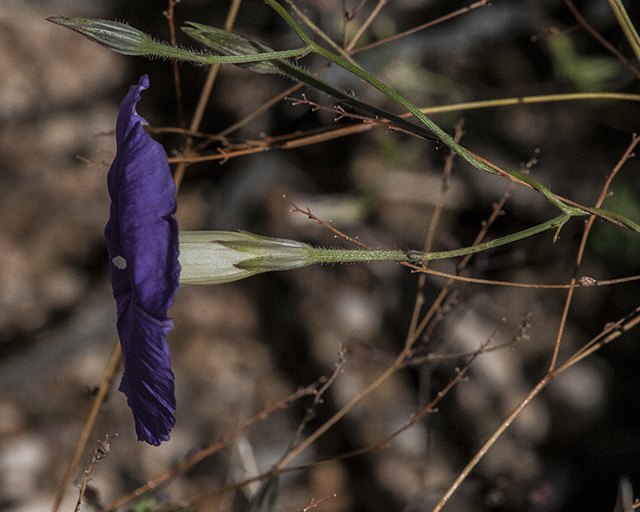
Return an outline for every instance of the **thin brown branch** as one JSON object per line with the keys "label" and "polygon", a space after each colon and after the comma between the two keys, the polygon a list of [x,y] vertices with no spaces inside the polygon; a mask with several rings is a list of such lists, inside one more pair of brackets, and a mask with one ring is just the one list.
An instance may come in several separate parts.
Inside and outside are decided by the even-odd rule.
{"label": "thin brown branch", "polygon": [[[276,412],[287,408],[295,401],[305,396],[311,395],[316,393],[316,389],[324,382],[324,378],[310,385],[295,392],[284,400],[273,405],[265,409],[250,419],[237,429],[225,436],[219,441],[185,459],[169,471],[149,482],[123,497],[103,508],[101,512],[108,512],[117,508],[138,497],[149,490],[154,488],[186,470],[202,460],[216,452],[248,429],[266,418]],[[251,482],[264,478],[264,475],[251,480]],[[245,482],[240,485],[244,485],[250,482]]]}
{"label": "thin brown branch", "polygon": [[[482,353],[487,353],[511,347],[512,348],[521,341],[530,338],[527,332],[531,325],[530,321],[532,314],[528,313],[522,320],[518,328],[517,334],[513,336],[510,340],[500,343],[494,344],[491,336],[488,342],[483,349]],[[474,351],[464,352],[465,353],[443,354],[433,353],[422,356],[413,356],[407,362],[407,366],[415,366],[423,363],[423,362],[463,357],[470,357],[475,353]],[[504,317],[498,327],[500,327],[506,320]],[[496,333],[498,328],[493,332]]]}
{"label": "thin brown branch", "polygon": [[460,473],[452,485],[447,491],[432,512],[439,512],[453,495],[472,470],[479,462],[502,434],[511,424],[520,413],[541,390],[548,384],[552,377],[549,373],[529,392],[529,394],[520,403],[509,416],[492,435]]}
{"label": "thin brown branch", "polygon": [[204,132],[194,131],[185,128],[167,127],[154,127],[146,126],[145,129],[150,133],[174,133],[195,138],[201,138],[209,143],[214,142],[220,142],[227,143],[228,139],[224,136],[205,133]]}
{"label": "thin brown branch", "polygon": [[640,321],[640,306],[617,322],[612,322],[606,325],[602,332],[579,350],[556,369],[558,373],[578,362],[618,337],[622,334],[635,327]]}
{"label": "thin brown branch", "polygon": [[580,13],[571,0],[564,0],[568,8],[569,8],[579,24],[594,38],[604,47],[618,59],[640,80],[640,71],[610,43],[592,27]]}
{"label": "thin brown branch", "polygon": [[321,503],[337,496],[334,493],[333,495],[327,496],[323,498],[317,499],[313,499],[312,497],[310,504],[301,511],[303,512],[308,512],[310,509],[315,508]]}
{"label": "thin brown branch", "polygon": [[343,453],[325,460],[315,461],[289,468],[291,470],[298,470],[313,467],[319,464],[351,458],[378,450],[385,447],[395,438],[413,426],[424,418],[429,413],[437,412],[437,405],[451,390],[457,384],[463,381],[465,375],[472,363],[478,356],[486,351],[488,341],[480,345],[479,349],[472,353],[470,358],[463,368],[457,371],[455,376],[442,390],[437,393],[435,398],[417,414],[413,416],[406,424],[386,438],[375,443],[362,448]]}
{"label": "thin brown branch", "polygon": [[345,49],[348,53],[352,53],[354,47],[366,31],[385,5],[387,4],[388,0],[378,0],[377,4],[373,11],[367,19],[358,30],[350,42]]}
{"label": "thin brown branch", "polygon": [[[553,370],[556,364],[562,337],[577,280],[577,276],[584,252],[589,234],[597,216],[591,215],[585,225],[584,231],[577,254],[574,270],[574,274],[571,280],[571,287],[569,288],[562,315],[554,350],[549,367],[549,371]],[[634,135],[631,142],[623,155],[608,177],[602,189],[595,206],[597,209],[601,206],[608,194],[608,191],[612,181],[627,160],[632,157],[633,151],[640,140],[640,136]]]}
{"label": "thin brown branch", "polygon": [[[186,125],[184,114],[181,82],[179,70],[179,61],[173,58],[172,62],[177,108],[178,127],[185,129]],[[164,14],[168,21],[170,33],[170,44],[175,47],[177,43],[175,25],[175,6],[180,0],[169,0],[168,10],[164,12]]]}
{"label": "thin brown branch", "polygon": [[[441,186],[433,216],[432,216],[424,246],[424,252],[428,252],[431,250],[436,231],[449,187],[449,181],[455,155],[454,151],[450,150],[446,158],[441,181]],[[408,331],[410,336],[414,334],[419,318],[419,314],[424,302],[424,287],[426,283],[426,275],[421,275],[418,281],[416,297],[412,317]],[[462,131],[463,121],[461,120],[456,126],[454,137],[455,142],[459,143],[464,132]],[[426,269],[427,265],[422,265]]]}
{"label": "thin brown branch", "polygon": [[279,102],[292,94],[304,86],[304,83],[298,83],[267,101],[255,110],[236,123],[230,126],[218,133],[218,136],[224,137],[244,126],[257,117]]}
{"label": "thin brown branch", "polygon": [[[416,356],[412,354],[410,358],[406,361],[405,366],[417,366],[432,361],[457,359],[461,357],[469,357],[474,355],[478,351],[469,351],[471,352],[445,354],[441,353],[431,353],[424,356]],[[514,346],[518,342],[529,337],[526,332],[530,326],[529,320],[532,314],[528,314],[521,323],[518,334],[513,337],[509,340],[505,342],[496,344],[491,344],[492,338],[489,339],[490,343],[486,344],[481,353],[487,353]]]}
{"label": "thin brown branch", "polygon": [[351,53],[355,54],[407,36],[456,17],[464,14],[479,7],[490,5],[490,0],[481,0],[475,2],[468,6],[457,10],[451,13],[441,17],[408,30],[380,40],[353,50]]}
{"label": "thin brown branch", "polygon": [[575,284],[564,284],[550,285],[493,280],[467,277],[460,276],[438,271],[406,262],[401,262],[401,264],[412,269],[413,272],[418,272],[451,279],[451,280],[479,284],[521,288],[552,289],[586,288],[608,286],[640,280],[640,275],[608,280],[597,280],[588,276],[583,276],[577,279]]}
{"label": "thin brown branch", "polygon": [[[491,436],[461,472],[434,509],[433,512],[439,512],[474,468],[503,433],[531,401],[556,376],[574,364],[640,323],[640,306],[617,322],[606,326],[602,333],[591,340],[582,348],[560,365],[556,366],[559,345],[564,329],[567,314],[575,286],[575,274],[580,264],[587,238],[595,217],[591,216],[587,222],[576,260],[574,275],[567,297],[551,363],[547,373],[529,393]],[[634,148],[640,141],[640,137],[634,136],[631,143],[618,163],[606,181],[597,203],[599,206],[606,196],[610,183],[621,167],[631,156]]]}
{"label": "thin brown branch", "polygon": [[107,434],[104,441],[99,440],[96,447],[88,469],[85,472],[85,476],[80,487],[79,495],[74,512],[79,512],[82,502],[88,483],[91,478],[90,476],[94,466],[100,460],[109,454],[110,450],[109,436]]}
{"label": "thin brown branch", "polygon": [[[210,69],[201,92],[193,119],[190,125],[190,131],[197,131],[201,123],[203,115],[216,79],[220,66],[219,64],[214,64]],[[228,12],[224,28],[228,33],[232,30],[242,0],[233,0]],[[179,188],[187,166],[187,160],[182,160],[178,165],[174,174],[174,179],[178,188]],[[190,155],[192,143],[191,139],[187,139],[182,150],[182,154]]]}
{"label": "thin brown branch", "polygon": [[[196,163],[210,161],[219,161],[223,163],[232,158],[269,151],[276,149],[291,149],[327,141],[353,134],[362,133],[371,130],[375,125],[371,124],[358,123],[347,127],[336,129],[326,127],[277,137],[266,137],[260,141],[246,141],[242,144],[230,145],[230,149],[218,149],[219,153],[206,155],[186,154],[168,158],[168,163]],[[313,135],[304,135],[311,132]],[[239,147],[243,149],[232,149]]]}
{"label": "thin brown branch", "polygon": [[[428,414],[433,412],[437,412],[437,405],[451,390],[457,384],[464,381],[466,373],[475,359],[482,354],[493,350],[497,350],[498,346],[492,347],[491,342],[492,338],[495,334],[495,332],[475,351],[462,355],[470,358],[461,370],[457,370],[455,378],[450,381],[441,391],[437,393],[436,397],[416,415],[411,418],[405,425],[386,438],[368,446],[319,461],[314,461],[284,469],[281,471],[295,471],[305,469],[326,463],[347,459],[378,450],[385,447],[395,438],[413,426]],[[513,339],[518,339],[524,336],[524,331],[528,326],[526,318],[521,329],[521,334]]]}
{"label": "thin brown branch", "polygon": [[514,410],[492,435],[460,473],[452,485],[441,499],[432,512],[439,512],[456,491],[472,470],[479,462],[503,433],[524,409],[554,377],[594,351],[636,326],[640,323],[640,306],[624,318],[606,327],[602,333],[585,345],[592,347],[588,352],[580,351],[564,363],[546,374],[518,405]]}
{"label": "thin brown branch", "polygon": [[115,372],[119,365],[121,358],[121,350],[119,341],[116,341],[107,368],[88,418],[86,422],[82,433],[76,446],[76,450],[57,493],[52,510],[57,512],[68,487],[77,469],[101,407],[111,386]]}
{"label": "thin brown branch", "polygon": [[331,221],[327,223],[323,221],[313,214],[308,207],[304,210],[300,208],[296,205],[285,195],[282,197],[294,208],[290,211],[293,213],[301,213],[305,215],[310,219],[334,232],[336,238],[342,238],[345,240],[355,244],[364,249],[371,250],[371,247],[368,246],[359,241],[357,238],[353,238],[347,235],[340,231],[332,225]]}
{"label": "thin brown branch", "polygon": [[314,399],[303,419],[300,423],[296,432],[290,442],[288,448],[283,455],[282,459],[289,453],[295,449],[302,435],[304,429],[308,423],[312,420],[315,415],[315,410],[318,405],[322,403],[322,398],[324,394],[335,381],[339,374],[342,373],[342,368],[346,361],[345,357],[346,351],[343,347],[338,354],[339,358],[330,376],[322,386],[314,394]]}

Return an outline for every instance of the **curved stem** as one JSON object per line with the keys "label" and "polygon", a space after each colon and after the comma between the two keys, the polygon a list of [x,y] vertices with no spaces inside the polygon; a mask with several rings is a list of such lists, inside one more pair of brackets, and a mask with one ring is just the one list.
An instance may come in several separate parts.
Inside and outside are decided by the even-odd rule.
{"label": "curved stem", "polygon": [[[440,140],[462,158],[469,163],[480,170],[493,174],[502,174],[486,163],[478,159],[458,143],[448,134],[427,117],[416,107],[403,97],[371,75],[320,46],[308,37],[287,11],[275,0],[266,0],[269,5],[282,17],[312,51],[333,62],[371,85],[404,107],[423,123]],[[510,175],[516,179],[527,184],[542,194],[565,214],[572,215],[585,215],[584,210],[568,205],[559,199],[540,183],[530,177],[514,171],[505,170],[502,172]]]}

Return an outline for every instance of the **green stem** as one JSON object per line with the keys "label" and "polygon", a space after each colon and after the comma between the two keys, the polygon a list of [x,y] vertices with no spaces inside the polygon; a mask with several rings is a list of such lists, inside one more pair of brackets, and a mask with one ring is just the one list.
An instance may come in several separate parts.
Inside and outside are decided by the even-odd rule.
{"label": "green stem", "polygon": [[487,242],[464,248],[448,251],[422,253],[417,251],[357,250],[305,247],[303,251],[303,257],[309,264],[318,263],[338,263],[380,261],[393,261],[414,263],[456,257],[479,252],[517,241],[551,229],[558,231],[571,215],[563,214],[544,223],[529,228],[522,231]]}
{"label": "green stem", "polygon": [[[462,158],[479,169],[492,174],[505,175],[539,192],[566,216],[581,216],[593,214],[640,233],[640,226],[620,215],[603,210],[584,207],[562,199],[530,176],[516,171],[497,169],[477,157],[455,142],[453,138],[434,123],[420,110],[394,91],[361,69],[318,45],[307,36],[283,7],[278,4],[276,0],[266,0],[285,20],[296,32],[307,45],[307,49],[320,55],[362,79],[402,105],[422,122],[424,126],[417,125],[404,118],[363,102],[289,62],[272,58],[277,53],[258,42],[208,26],[190,22],[191,27],[182,27],[183,31],[222,55],[262,55],[264,60],[256,64],[244,64],[250,69],[259,73],[279,73],[315,88],[345,103],[392,122],[402,130],[433,140],[433,134]],[[557,226],[556,239],[562,225]]]}
{"label": "green stem", "polygon": [[260,62],[266,59],[277,59],[298,57],[308,53],[309,48],[302,48],[277,52],[272,50],[266,53],[255,52],[223,56],[207,54],[186,49],[182,47],[175,47],[163,42],[157,41],[145,33],[125,23],[115,21],[85,18],[69,18],[57,16],[45,18],[51,22],[77,32],[91,40],[117,53],[126,55],[157,56],[186,61],[198,64],[210,65],[215,64],[242,64]]}
{"label": "green stem", "polygon": [[280,60],[272,62],[288,76],[294,79],[348,104],[369,113],[391,121],[397,126],[409,132],[429,140],[437,140],[430,131],[403,118],[397,115],[375,106],[361,101],[355,97],[342,91],[301,68]]}
{"label": "green stem", "polygon": [[286,61],[271,56],[282,52],[275,52],[270,48],[258,42],[208,26],[192,22],[186,22],[192,26],[182,28],[183,32],[222,55],[242,55],[248,52],[252,55],[261,55],[264,61],[260,65],[246,66],[257,73],[280,73],[291,79],[301,82],[341,101],[372,115],[386,119],[402,129],[430,140],[437,140],[429,130],[406,119],[364,102],[324,81],[303,69]]}
{"label": "green stem", "polygon": [[[281,16],[298,35],[305,44],[313,51],[365,81],[404,107],[417,118],[446,145],[467,162],[479,169],[492,174],[499,174],[496,170],[476,158],[460,145],[448,134],[427,117],[417,108],[393,90],[366,72],[320,46],[308,37],[286,10],[275,0],[265,0]],[[572,215],[587,215],[585,211],[579,208],[568,205],[559,199],[545,187],[534,179],[517,172],[505,170],[504,172],[519,180],[524,182],[543,194],[553,204],[565,214]]]}
{"label": "green stem", "polygon": [[[428,118],[420,110],[394,91],[366,72],[320,46],[309,38],[286,10],[275,0],[266,0],[295,31],[308,46],[303,48],[277,52],[257,42],[212,27],[191,23],[192,27],[182,28],[185,32],[218,51],[222,48],[222,55],[212,55],[193,51],[156,41],[146,34],[126,24],[108,20],[97,20],[82,18],[51,17],[47,20],[78,32],[90,39],[116,52],[127,55],[152,55],[188,61],[201,64],[231,63],[247,67],[259,73],[282,73],[296,80],[303,82],[344,102],[392,122],[399,128],[432,140],[434,135],[458,155],[475,167],[488,173],[501,175],[505,174],[541,193],[566,216],[565,220],[572,216],[596,215],[640,233],[640,226],[620,215],[603,210],[584,207],[560,198],[530,176],[514,171],[498,169],[474,156]],[[422,122],[423,126],[417,125],[401,117],[363,102],[323,81],[310,73],[281,59],[305,55],[310,51],[315,52],[370,84],[404,107]],[[564,222],[556,227],[556,238]]]}
{"label": "green stem", "polygon": [[154,51],[149,54],[185,61],[201,64],[211,65],[216,64],[238,64],[259,62],[270,59],[278,59],[295,57],[299,57],[309,52],[309,48],[302,48],[280,51],[275,51],[268,54],[257,54],[222,56],[199,53],[180,47],[172,47],[158,42],[154,47]]}

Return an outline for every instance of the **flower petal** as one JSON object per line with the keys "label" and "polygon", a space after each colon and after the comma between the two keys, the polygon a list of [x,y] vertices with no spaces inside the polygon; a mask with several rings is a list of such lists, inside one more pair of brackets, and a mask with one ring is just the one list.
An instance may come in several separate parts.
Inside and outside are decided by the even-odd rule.
{"label": "flower petal", "polygon": [[133,300],[124,300],[122,313],[118,319],[118,329],[122,349],[125,371],[119,388],[127,397],[127,402],[133,413],[138,439],[157,446],[163,441],[169,441],[169,433],[175,424],[174,413],[176,406],[174,390],[174,377],[171,369],[169,349],[164,338],[173,326],[172,320],[161,321],[152,317],[136,306]]}
{"label": "flower petal", "polygon": [[112,200],[109,220],[105,229],[109,254],[112,285],[118,312],[118,331],[122,347],[125,370],[120,389],[126,394],[134,415],[139,439],[157,445],[166,440],[174,423],[173,414],[175,407],[173,376],[170,366],[170,354],[164,338],[173,325],[167,314],[179,285],[180,266],[178,262],[178,227],[173,215],[176,210],[176,187],[171,175],[165,151],[142,127],[147,122],[135,112],[141,90],[148,88],[149,80],[145,74],[136,86],[132,86],[121,105],[116,126],[117,153],[108,174],[108,188]]}

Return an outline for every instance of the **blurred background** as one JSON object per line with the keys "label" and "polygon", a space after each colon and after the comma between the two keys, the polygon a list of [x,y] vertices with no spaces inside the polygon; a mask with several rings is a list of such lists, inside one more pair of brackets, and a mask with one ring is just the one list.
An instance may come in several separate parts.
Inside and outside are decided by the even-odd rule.
{"label": "blurred background", "polygon": [[[171,62],[116,55],[70,31],[46,22],[46,16],[91,17],[123,20],[161,40],[169,40],[165,1],[0,0],[0,511],[50,511],[117,340],[103,229],[108,217],[107,170],[115,154],[115,121],[120,100],[143,73],[151,78],[137,110],[155,128],[179,125]],[[212,444],[266,407],[331,372],[344,350],[345,363],[304,432],[309,435],[382,373],[404,347],[418,288],[418,276],[394,263],[315,267],[258,276],[238,283],[181,288],[170,313],[176,326],[169,336],[178,404],[171,441],[156,448],[137,442],[131,413],[118,387],[121,369],[101,411],[76,478],[60,510],[73,510],[80,481],[98,439],[117,434],[109,455],[94,468],[90,486],[104,506],[173,467],[193,451]],[[430,511],[468,461],[547,370],[567,292],[458,284],[440,322],[416,344],[417,355],[471,353],[489,338],[508,347],[481,355],[470,368],[469,380],[456,386],[431,414],[383,448],[361,456],[324,463],[281,477],[277,510],[301,510],[320,499],[324,511]],[[422,249],[437,202],[447,150],[404,134],[375,128],[364,133],[306,146],[190,165],[178,193],[178,220],[182,230],[243,230],[323,245],[346,245],[326,229],[292,210],[284,196],[374,248]],[[621,477],[640,490],[639,333],[633,330],[554,380],[512,425],[453,497],[447,509],[460,511],[613,510]],[[578,92],[639,92],[638,79],[579,25],[563,1],[495,1],[418,33],[355,55],[359,65],[420,107],[511,97]],[[593,206],[607,177],[640,127],[638,103],[600,100],[563,102],[460,111],[432,116],[449,133],[464,119],[462,144],[497,165],[515,170],[535,158],[530,174],[555,193]],[[403,426],[444,387],[469,358],[460,356],[433,360],[396,373],[292,463],[330,458],[381,441]],[[248,460],[265,472],[281,459],[312,401],[308,397],[258,423],[244,436],[154,492],[148,505],[180,503],[251,475]],[[584,221],[572,218],[555,244],[550,232],[477,255],[464,273],[470,277],[541,284],[566,284],[571,278]],[[509,183],[455,161],[434,246],[435,251],[469,246]],[[286,79],[229,66],[221,68],[199,131],[216,135],[293,84]],[[560,352],[560,361],[640,304],[640,287],[632,283],[576,290]],[[640,234],[597,221],[579,274],[602,280],[639,274]],[[229,136],[230,144],[324,127],[353,124],[328,111],[282,101]],[[361,44],[385,38],[470,5],[462,0],[395,0],[383,6]],[[244,0],[234,30],[279,50],[301,46],[286,24],[261,0]],[[492,239],[543,222],[558,214],[540,194],[516,186],[488,236]],[[639,163],[631,158],[615,180],[605,206],[640,223]],[[579,11],[606,40],[637,65],[606,0],[575,1]],[[318,27],[340,44],[344,36],[343,4],[336,0],[316,0],[297,4]],[[223,28],[229,6],[228,1],[182,0],[176,7],[176,26],[192,21]],[[330,68],[322,78],[374,104],[402,113],[391,101],[345,72]],[[185,119],[190,123],[208,70],[182,63],[180,67]],[[246,496],[240,493],[193,506],[192,510],[245,510]],[[353,34],[375,7],[375,2],[345,2],[355,16],[347,32]],[[445,282],[431,277],[425,285],[425,312]],[[305,88],[295,94],[330,108],[332,99]],[[177,135],[157,135],[171,157],[181,146]],[[431,267],[453,273],[457,261],[441,261]],[[639,5],[627,1],[631,19],[640,26]],[[325,63],[308,57],[301,62],[313,71]],[[184,34],[178,34],[180,44],[196,47]]]}

